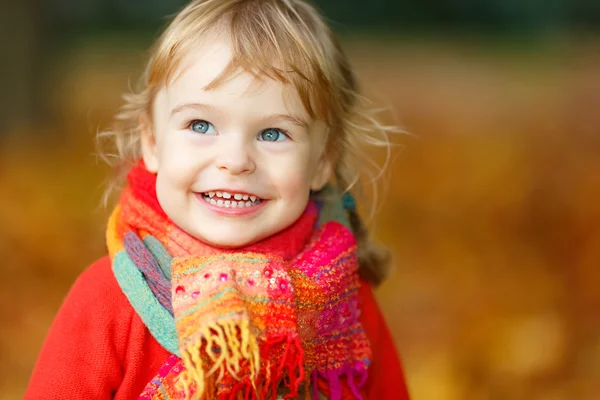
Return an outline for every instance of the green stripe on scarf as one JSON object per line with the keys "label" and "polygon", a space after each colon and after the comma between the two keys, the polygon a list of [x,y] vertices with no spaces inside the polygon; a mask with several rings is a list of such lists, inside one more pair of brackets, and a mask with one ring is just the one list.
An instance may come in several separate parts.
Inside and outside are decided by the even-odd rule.
{"label": "green stripe on scarf", "polygon": [[113,261],[113,270],[119,284],[124,293],[135,309],[148,329],[161,345],[171,353],[179,355],[178,341],[174,318],[156,299],[141,273],[132,260],[125,251],[118,252]]}

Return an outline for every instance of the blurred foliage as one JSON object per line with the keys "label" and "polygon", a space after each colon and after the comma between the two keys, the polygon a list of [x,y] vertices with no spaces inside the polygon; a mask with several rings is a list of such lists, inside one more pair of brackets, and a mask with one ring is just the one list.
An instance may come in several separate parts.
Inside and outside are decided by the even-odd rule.
{"label": "blurred foliage", "polygon": [[[569,26],[576,29],[596,27],[600,26],[600,3],[589,0],[548,0],[542,3],[536,0],[402,0],[374,0],[367,2],[360,0],[313,0],[314,4],[321,9],[340,27],[348,29],[384,29],[399,31],[414,29],[442,30],[449,29],[456,29],[464,31],[484,31],[530,30],[564,29]],[[84,30],[95,29],[137,29],[158,26],[165,16],[174,13],[185,4],[188,0],[166,0],[150,2],[139,0],[47,0],[31,3],[43,11],[47,18],[59,22],[61,30],[68,26]]]}
{"label": "blurred foliage", "polygon": [[[376,237],[391,247],[396,257],[396,271],[377,293],[403,359],[409,384],[414,400],[593,400],[600,391],[600,289],[600,173],[600,93],[598,41],[582,41],[572,46],[513,52],[492,52],[484,42],[401,42],[382,44],[367,40],[346,43],[364,86],[378,104],[389,105],[399,122],[414,135],[397,135],[387,192],[381,192],[379,212],[372,224]],[[106,126],[121,101],[120,97],[140,69],[144,50],[122,38],[119,42],[86,41],[62,56],[50,102],[56,125],[41,125],[17,135],[25,139],[0,147],[0,257],[4,262],[0,272],[0,310],[4,322],[0,327],[0,391],[6,400],[21,398],[40,345],[65,293],[79,273],[96,258],[104,255],[104,228],[108,210],[99,206],[104,183],[110,172],[93,157],[94,136],[98,126]]]}

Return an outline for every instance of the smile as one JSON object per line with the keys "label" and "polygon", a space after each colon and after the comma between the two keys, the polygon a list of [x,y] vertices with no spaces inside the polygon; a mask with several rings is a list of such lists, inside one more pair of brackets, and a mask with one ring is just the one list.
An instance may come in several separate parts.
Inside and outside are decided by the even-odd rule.
{"label": "smile", "polygon": [[218,207],[227,208],[240,208],[253,207],[260,204],[264,201],[256,196],[243,193],[237,193],[221,191],[210,191],[202,193],[202,197],[206,202]]}

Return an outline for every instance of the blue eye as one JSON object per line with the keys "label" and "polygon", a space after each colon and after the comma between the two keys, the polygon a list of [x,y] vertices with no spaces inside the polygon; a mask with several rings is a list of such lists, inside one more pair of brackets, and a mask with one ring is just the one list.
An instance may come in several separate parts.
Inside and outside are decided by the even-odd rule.
{"label": "blue eye", "polygon": [[260,133],[258,136],[258,140],[261,141],[283,141],[288,139],[288,137],[285,133],[278,129],[274,128],[268,128]]}
{"label": "blue eye", "polygon": [[211,135],[216,134],[216,131],[211,123],[208,122],[203,120],[195,120],[190,123],[190,129],[195,132],[201,134],[209,134]]}

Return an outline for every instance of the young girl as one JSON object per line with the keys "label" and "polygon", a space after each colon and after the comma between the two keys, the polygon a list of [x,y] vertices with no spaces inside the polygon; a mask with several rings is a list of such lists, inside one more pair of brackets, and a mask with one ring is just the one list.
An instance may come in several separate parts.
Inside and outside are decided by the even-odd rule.
{"label": "young girl", "polygon": [[26,399],[264,399],[287,398],[370,399],[408,399],[408,395],[392,339],[371,292],[370,283],[377,284],[383,277],[385,258],[374,250],[349,194],[342,196],[356,180],[356,154],[385,130],[363,107],[349,63],[329,30],[315,10],[300,0],[195,0],[178,14],[158,41],[144,75],[143,89],[128,97],[112,134],[121,160],[129,163],[128,182],[106,227],[109,256],[96,262],[77,279],[49,332],[26,393]]}

